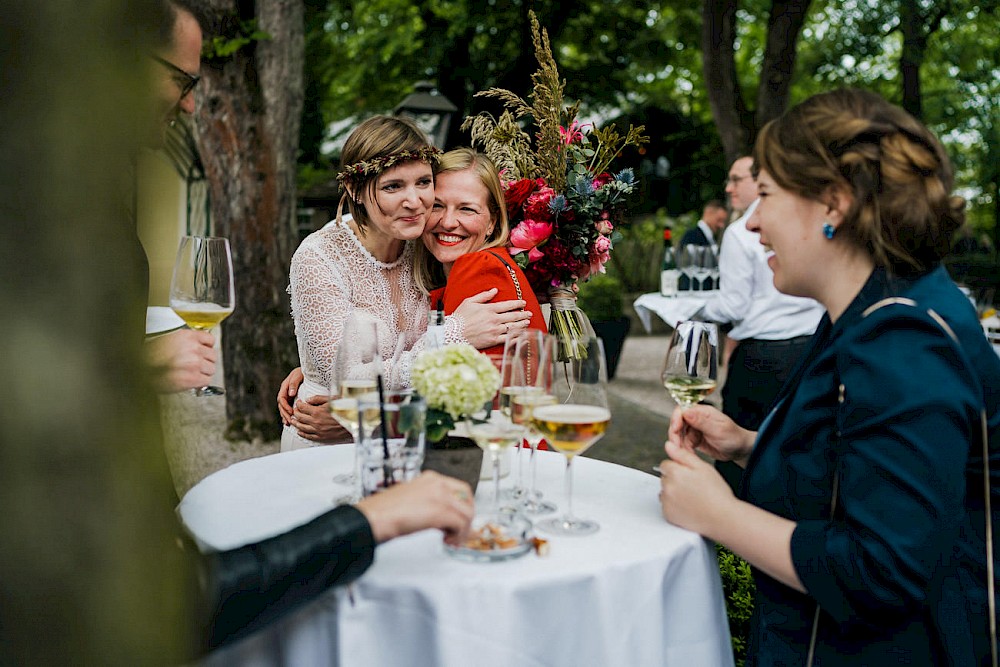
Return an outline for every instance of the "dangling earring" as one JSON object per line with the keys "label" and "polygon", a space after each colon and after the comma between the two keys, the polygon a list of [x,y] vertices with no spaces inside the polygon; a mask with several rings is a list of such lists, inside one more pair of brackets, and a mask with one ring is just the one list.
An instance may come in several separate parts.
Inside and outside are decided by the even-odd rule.
{"label": "dangling earring", "polygon": [[832,240],[834,237],[836,232],[836,228],[828,221],[823,224],[822,231],[823,229],[823,234],[828,240]]}

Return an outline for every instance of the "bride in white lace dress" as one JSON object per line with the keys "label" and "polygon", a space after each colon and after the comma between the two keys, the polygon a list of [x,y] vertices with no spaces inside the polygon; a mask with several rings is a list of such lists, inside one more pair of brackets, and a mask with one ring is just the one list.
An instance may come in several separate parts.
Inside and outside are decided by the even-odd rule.
{"label": "bride in white lace dress", "polygon": [[[379,321],[379,348],[391,384],[407,386],[411,356],[422,349],[429,302],[414,283],[413,243],[419,241],[435,197],[432,164],[439,151],[428,144],[421,131],[407,119],[377,115],[358,126],[347,140],[342,153],[343,169],[338,177],[346,190],[339,209],[347,202],[352,220],[341,219],[306,237],[292,258],[289,291],[304,382],[298,389],[296,399],[307,406],[324,406],[329,391],[336,351],[342,340],[344,320],[355,309],[364,310]],[[494,295],[490,292],[467,300],[445,323],[446,342],[469,342],[479,348],[498,343],[509,329],[527,324],[522,302],[482,303]],[[331,420],[301,419],[287,392],[288,379],[277,397],[284,424],[281,451],[316,445],[350,441],[350,435]],[[398,335],[405,336],[404,353],[393,360]]]}

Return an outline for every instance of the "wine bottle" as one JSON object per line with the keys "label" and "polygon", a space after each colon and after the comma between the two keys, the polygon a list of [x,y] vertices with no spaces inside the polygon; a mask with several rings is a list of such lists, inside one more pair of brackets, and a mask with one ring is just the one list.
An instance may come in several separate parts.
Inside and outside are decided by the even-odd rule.
{"label": "wine bottle", "polygon": [[669,226],[664,229],[663,235],[664,243],[664,253],[661,265],[660,284],[660,293],[664,296],[676,296],[678,288],[678,281],[680,274],[677,268],[671,236],[671,229]]}

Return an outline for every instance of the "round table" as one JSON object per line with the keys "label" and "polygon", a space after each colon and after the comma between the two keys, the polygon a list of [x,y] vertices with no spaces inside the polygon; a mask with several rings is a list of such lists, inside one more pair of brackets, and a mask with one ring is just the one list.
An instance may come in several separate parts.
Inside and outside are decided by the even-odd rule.
{"label": "round table", "polygon": [[[596,519],[602,526],[597,534],[580,537],[538,535],[549,540],[550,553],[496,563],[469,563],[447,556],[438,531],[424,531],[379,546],[373,566],[352,586],[336,589],[258,634],[208,656],[207,665],[241,665],[478,666],[732,665],[730,639],[714,548],[700,536],[664,522],[657,502],[658,478],[636,470],[580,456],[574,462],[574,511],[580,516]],[[177,511],[203,549],[228,549],[268,537],[327,511],[334,496],[343,494],[329,479],[352,464],[353,447],[345,445],[299,450],[241,462],[207,477],[186,494]],[[538,486],[562,506],[565,458],[554,452],[538,452]],[[488,508],[493,484],[483,482],[477,494],[477,504]]]}

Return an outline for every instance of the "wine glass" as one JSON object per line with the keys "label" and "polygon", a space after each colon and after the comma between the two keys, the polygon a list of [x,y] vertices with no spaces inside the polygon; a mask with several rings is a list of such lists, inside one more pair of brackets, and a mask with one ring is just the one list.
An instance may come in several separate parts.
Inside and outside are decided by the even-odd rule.
{"label": "wine glass", "polygon": [[556,399],[552,392],[553,366],[550,361],[557,352],[557,342],[555,337],[536,330],[527,330],[519,337],[512,372],[523,391],[512,397],[512,421],[526,427],[524,440],[531,447],[530,464],[530,483],[519,508],[524,513],[530,515],[547,514],[557,511],[553,503],[542,499],[542,494],[538,491],[536,478],[537,466],[536,450],[544,436],[534,427],[532,419],[533,412],[536,407],[556,404]]}
{"label": "wine glass", "polygon": [[587,353],[579,358],[560,361],[556,356],[549,359],[553,375],[552,392],[557,404],[534,407],[532,414],[533,427],[545,438],[549,445],[566,457],[566,512],[562,517],[544,520],[536,524],[540,529],[563,535],[582,535],[596,532],[600,527],[596,521],[574,517],[572,509],[572,463],[576,455],[583,453],[604,435],[611,418],[607,400],[607,379],[604,353],[601,339],[589,336],[581,341]]}
{"label": "wine glass", "polygon": [[711,289],[718,290],[720,286],[719,281],[720,270],[719,267],[719,250],[717,246],[709,246],[705,254],[707,255],[708,261],[709,274],[711,281]]}
{"label": "wine glass", "polygon": [[[534,390],[526,381],[524,374],[518,366],[521,361],[518,357],[520,350],[520,344],[522,337],[532,334],[541,334],[536,330],[528,330],[507,336],[504,345],[504,349],[499,368],[501,379],[498,406],[500,411],[508,420],[512,420],[513,403],[516,398]],[[514,465],[516,470],[514,486],[505,492],[505,496],[519,502],[527,494],[523,484],[523,460],[520,452],[524,447],[524,439],[520,439],[516,444],[515,460]]]}
{"label": "wine glass", "polygon": [[706,287],[705,280],[710,278],[713,271],[713,267],[717,266],[717,260],[711,246],[701,246],[699,252],[698,264],[695,271],[695,276],[699,282],[699,291],[705,291],[711,287]]}
{"label": "wine glass", "polygon": [[680,253],[677,257],[677,267],[680,271],[687,279],[688,290],[693,292],[695,284],[694,274],[698,269],[698,263],[701,257],[701,246],[697,246],[692,243],[682,245]]}
{"label": "wine glass", "polygon": [[670,341],[661,377],[664,385],[681,410],[701,400],[713,392],[717,386],[718,328],[714,323],[695,321],[684,321],[677,324]]}
{"label": "wine glass", "polygon": [[[333,418],[351,433],[355,446],[354,468],[352,472],[335,475],[333,481],[339,484],[354,485],[357,491],[359,480],[361,434],[359,430],[360,423],[359,400],[363,397],[377,396],[377,379],[381,364],[375,361],[381,361],[378,345],[378,328],[375,318],[365,312],[354,310],[345,320],[340,343],[337,348],[331,382],[328,407]],[[374,415],[366,415],[365,423],[374,423]]]}
{"label": "wine glass", "polygon": [[[231,252],[228,239],[217,237],[186,236],[181,239],[175,261],[169,295],[170,308],[191,328],[208,331],[218,325],[233,312],[235,304],[235,293]],[[192,390],[196,396],[221,395],[225,393],[222,387],[206,386]]]}

